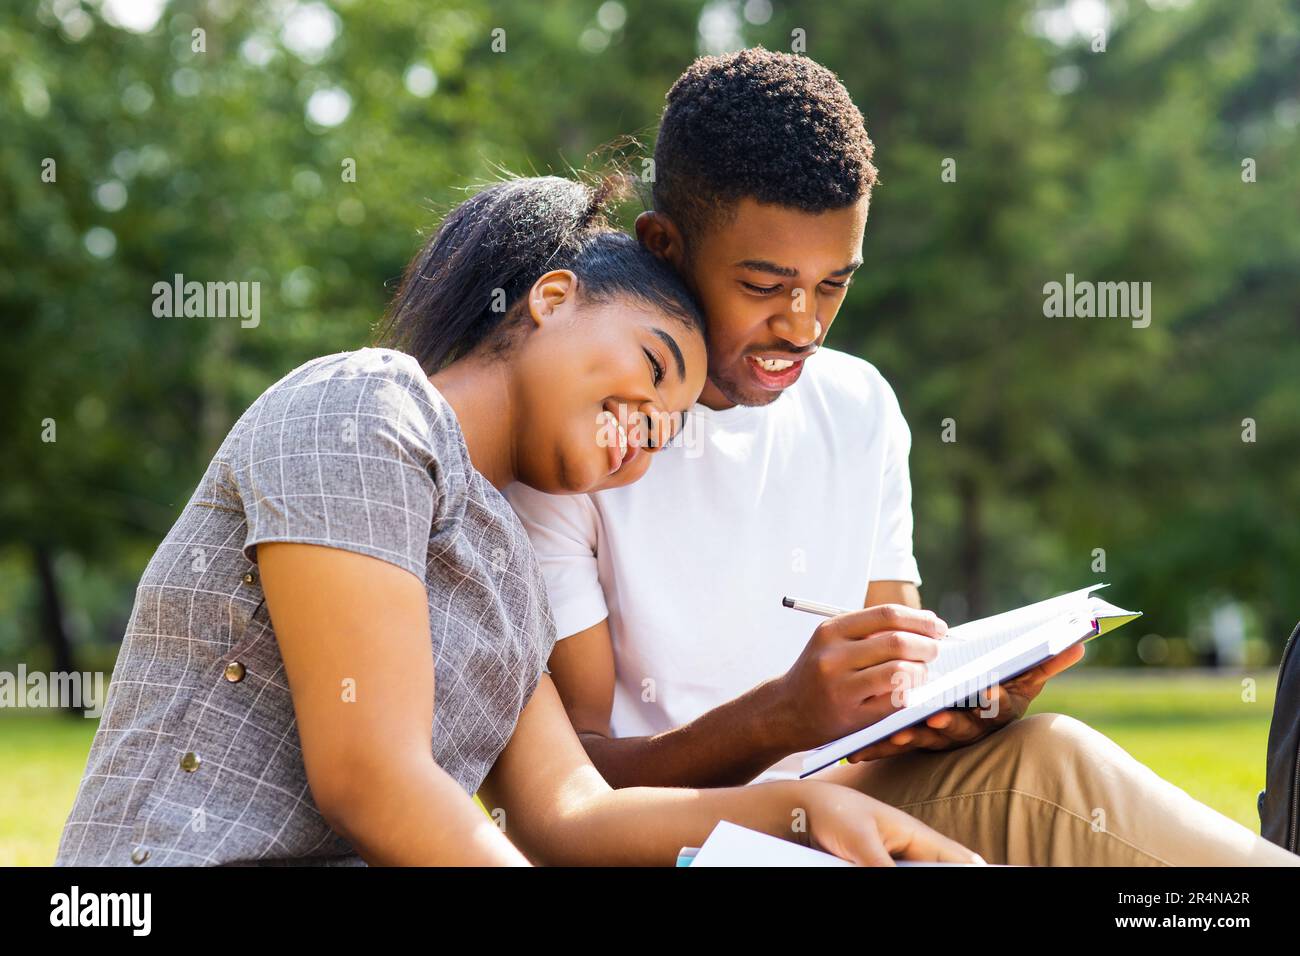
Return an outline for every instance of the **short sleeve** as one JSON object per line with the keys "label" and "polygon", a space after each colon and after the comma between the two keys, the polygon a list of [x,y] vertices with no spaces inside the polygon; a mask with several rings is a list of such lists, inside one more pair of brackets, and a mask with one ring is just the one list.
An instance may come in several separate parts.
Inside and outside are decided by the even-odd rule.
{"label": "short sleeve", "polygon": [[558,637],[563,639],[591,627],[608,617],[608,610],[599,576],[597,555],[599,516],[589,495],[549,495],[516,482],[505,490],[505,495],[527,531],[537,556],[545,582]]}
{"label": "short sleeve", "polygon": [[874,581],[909,581],[920,586],[921,580],[913,549],[913,523],[911,486],[908,462],[911,444],[910,430],[896,397],[886,381],[879,378],[880,398],[884,406],[883,419],[886,430],[885,457],[881,481],[881,505],[873,551],[870,578]]}
{"label": "short sleeve", "polygon": [[247,519],[244,554],[256,562],[256,545],[269,542],[309,543],[366,554],[402,567],[424,581],[429,541],[441,497],[435,478],[439,473],[437,427],[429,397],[396,353],[385,353],[310,371],[296,379],[285,380],[268,390],[249,413],[231,465]]}

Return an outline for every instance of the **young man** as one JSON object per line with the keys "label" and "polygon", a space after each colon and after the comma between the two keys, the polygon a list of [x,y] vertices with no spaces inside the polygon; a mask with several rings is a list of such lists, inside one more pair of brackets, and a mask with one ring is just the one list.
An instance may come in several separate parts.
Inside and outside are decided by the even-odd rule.
{"label": "young man", "polygon": [[[637,219],[638,238],[687,278],[708,319],[709,381],[674,449],[626,459],[605,490],[577,497],[550,497],[516,485],[507,492],[539,552],[560,640],[550,660],[552,678],[594,763],[612,785],[722,786],[795,771],[799,753],[887,715],[897,675],[919,676],[947,627],[920,606],[908,473],[910,434],[891,387],[871,364],[822,346],[855,271],[862,265],[862,241],[876,169],[862,117],[835,75],[804,57],[748,50],[695,62],[670,90],[655,153],[654,209]],[[1047,679],[1083,657],[1079,646],[992,692],[989,713],[949,710],[822,773],[897,805],[996,863],[1300,863],[1157,777],[1100,734],[1059,714],[1019,719]],[[780,605],[785,594],[862,610],[819,624]],[[619,487],[650,466],[637,484]]]}

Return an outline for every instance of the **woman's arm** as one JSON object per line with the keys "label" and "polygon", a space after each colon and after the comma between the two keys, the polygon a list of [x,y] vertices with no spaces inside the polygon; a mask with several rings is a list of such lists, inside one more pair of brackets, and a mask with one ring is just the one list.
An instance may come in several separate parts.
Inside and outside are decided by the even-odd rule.
{"label": "woman's arm", "polygon": [[779,782],[735,788],[698,790],[633,787],[613,791],[595,769],[577,738],[550,677],[543,675],[511,738],[479,793],[487,807],[504,809],[505,833],[536,862],[556,864],[672,864],[682,846],[699,846],[722,818],[794,842],[806,843],[858,863],[891,866],[893,857],[960,862],[982,862],[979,857],[900,811],[848,788],[820,782]]}
{"label": "woman's arm", "polygon": [[293,699],[308,780],[314,801],[326,820],[371,865],[491,865],[527,862],[432,756],[434,677],[425,586],[414,574],[386,562],[354,552],[305,544],[270,543],[257,546],[262,583]]}

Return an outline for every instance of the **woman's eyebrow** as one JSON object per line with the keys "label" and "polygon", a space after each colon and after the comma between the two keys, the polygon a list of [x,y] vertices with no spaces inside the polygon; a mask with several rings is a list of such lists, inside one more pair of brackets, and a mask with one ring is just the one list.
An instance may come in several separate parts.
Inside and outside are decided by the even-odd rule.
{"label": "woman's eyebrow", "polygon": [[652,332],[662,339],[672,354],[674,358],[678,373],[679,380],[684,381],[685,375],[685,364],[683,355],[678,345],[673,337],[665,331],[657,327],[652,327]]}

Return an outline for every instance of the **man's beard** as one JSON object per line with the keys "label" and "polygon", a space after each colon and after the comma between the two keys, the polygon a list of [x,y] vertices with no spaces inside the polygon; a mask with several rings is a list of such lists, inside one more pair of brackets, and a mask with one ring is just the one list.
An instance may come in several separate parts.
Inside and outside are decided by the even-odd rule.
{"label": "man's beard", "polygon": [[758,407],[768,405],[775,401],[783,395],[785,390],[774,392],[754,386],[747,388],[730,376],[726,377],[715,375],[710,369],[710,380],[716,389],[730,402],[736,405]]}

